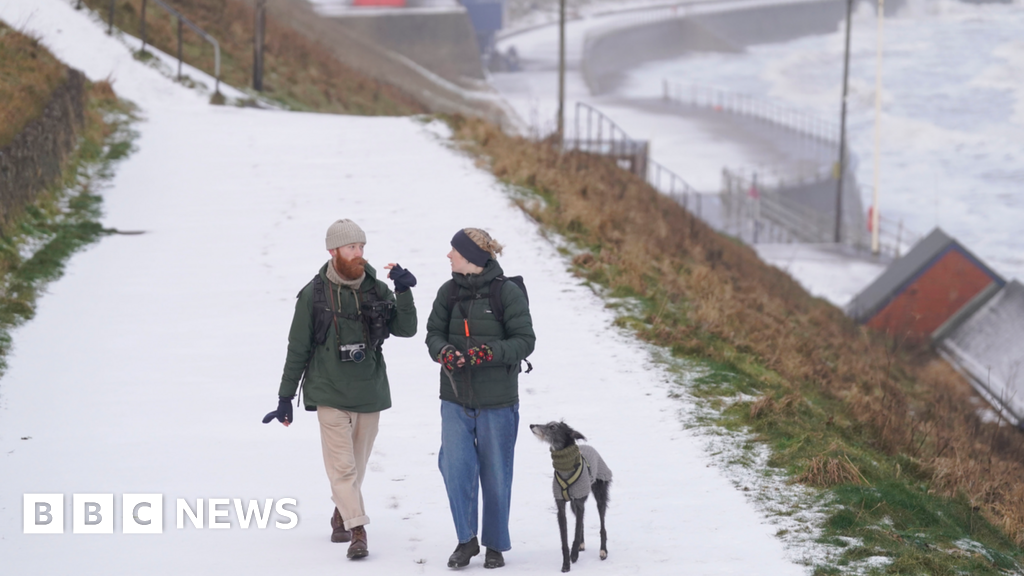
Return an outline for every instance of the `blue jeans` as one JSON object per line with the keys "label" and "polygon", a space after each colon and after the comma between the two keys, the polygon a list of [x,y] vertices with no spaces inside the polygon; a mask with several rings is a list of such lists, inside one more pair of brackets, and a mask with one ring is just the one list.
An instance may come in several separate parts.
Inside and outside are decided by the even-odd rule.
{"label": "blue jeans", "polygon": [[441,401],[442,439],[438,458],[439,468],[443,476],[459,543],[469,542],[478,533],[478,489],[483,488],[483,530],[480,543],[485,547],[504,552],[512,548],[508,529],[514,454],[519,422],[518,404],[506,408],[471,410],[449,401]]}

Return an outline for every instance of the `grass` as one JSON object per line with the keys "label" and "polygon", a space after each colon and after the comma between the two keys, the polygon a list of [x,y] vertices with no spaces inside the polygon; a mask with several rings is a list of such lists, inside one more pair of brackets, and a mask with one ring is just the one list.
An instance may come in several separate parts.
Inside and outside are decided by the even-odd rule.
{"label": "grass", "polygon": [[[263,95],[295,110],[364,115],[410,115],[426,111],[419,102],[395,87],[372,78],[341,63],[327,49],[269,16],[266,23]],[[217,39],[221,48],[221,81],[243,90],[253,84],[253,3],[239,0],[167,0],[170,5]],[[155,4],[148,3],[146,13],[147,42],[168,54],[177,55],[177,21]],[[214,70],[214,49],[186,26],[183,32],[183,58],[185,62],[212,75]],[[136,36],[140,36],[142,0],[116,0],[114,26]],[[109,0],[84,0],[84,4],[92,8],[106,21],[109,10]]]}
{"label": "grass", "polygon": [[86,120],[78,148],[67,162],[61,179],[39,194],[37,201],[27,207],[4,228],[0,237],[0,374],[6,369],[6,361],[12,345],[10,330],[34,316],[37,300],[48,283],[61,277],[66,262],[72,254],[102,237],[115,231],[103,228],[99,222],[102,201],[97,189],[110,176],[113,163],[131,153],[134,134],[129,127],[134,118],[130,105],[118,99],[107,81],[88,84]]}
{"label": "grass", "polygon": [[40,115],[50,100],[50,95],[66,78],[65,67],[44,48],[40,46],[38,39],[21,33],[0,22],[0,148],[7,147],[26,125]]}
{"label": "grass", "polygon": [[767,465],[810,489],[825,517],[818,529],[818,544],[836,549],[831,559],[817,561],[816,573],[955,574],[999,574],[1019,568],[1024,555],[1024,436],[1010,427],[980,419],[971,387],[948,365],[928,349],[911,347],[859,327],[828,302],[811,297],[786,274],[761,262],[750,248],[715,232],[678,205],[607,160],[576,153],[559,154],[550,144],[511,137],[479,119],[451,118],[454,137],[485,166],[516,190],[515,199],[534,219],[569,242],[573,271],[603,292],[619,310],[619,324],[699,370],[682,391],[710,410],[712,422],[742,440],[742,449],[727,456],[736,464],[755,467],[758,445],[767,449]]}

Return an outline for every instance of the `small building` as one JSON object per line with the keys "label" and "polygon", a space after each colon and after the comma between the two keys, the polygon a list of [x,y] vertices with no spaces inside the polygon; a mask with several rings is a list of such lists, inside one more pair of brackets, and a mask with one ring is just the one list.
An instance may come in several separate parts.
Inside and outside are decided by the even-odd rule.
{"label": "small building", "polygon": [[968,377],[973,386],[1006,419],[1024,430],[1024,285],[1014,279],[976,310],[969,314],[957,314],[944,327],[936,344],[941,354]]}
{"label": "small building", "polygon": [[968,317],[980,308],[1007,283],[1002,278],[953,238],[936,228],[901,258],[895,261],[871,284],[855,297],[847,307],[847,314],[859,322],[894,336],[922,342],[928,340],[941,340],[953,325],[946,322]]}

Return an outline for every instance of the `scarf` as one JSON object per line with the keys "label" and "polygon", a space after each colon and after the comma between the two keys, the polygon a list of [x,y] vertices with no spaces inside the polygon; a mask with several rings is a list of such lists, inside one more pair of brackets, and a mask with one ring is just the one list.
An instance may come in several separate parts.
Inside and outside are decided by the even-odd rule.
{"label": "scarf", "polygon": [[554,469],[565,474],[570,474],[575,470],[577,465],[580,464],[582,459],[578,445],[574,444],[559,451],[551,451],[551,455]]}

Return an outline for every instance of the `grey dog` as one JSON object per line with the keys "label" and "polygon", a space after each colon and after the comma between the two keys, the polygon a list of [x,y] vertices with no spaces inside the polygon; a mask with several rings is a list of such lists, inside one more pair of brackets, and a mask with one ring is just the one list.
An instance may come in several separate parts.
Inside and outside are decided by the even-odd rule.
{"label": "grey dog", "polygon": [[[531,424],[530,428],[533,434],[550,445],[554,474],[553,487],[561,539],[563,558],[562,572],[570,571],[570,562],[575,563],[581,550],[585,549],[583,530],[583,521],[586,501],[590,493],[594,494],[600,520],[600,559],[607,559],[607,537],[605,527],[605,514],[609,498],[609,490],[612,479],[612,472],[595,449],[587,445],[577,445],[576,440],[586,440],[584,436],[563,422],[550,422],[546,424]],[[576,520],[574,540],[570,551],[567,538],[567,521],[565,503],[569,502]]]}

